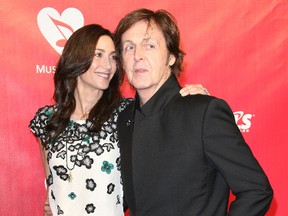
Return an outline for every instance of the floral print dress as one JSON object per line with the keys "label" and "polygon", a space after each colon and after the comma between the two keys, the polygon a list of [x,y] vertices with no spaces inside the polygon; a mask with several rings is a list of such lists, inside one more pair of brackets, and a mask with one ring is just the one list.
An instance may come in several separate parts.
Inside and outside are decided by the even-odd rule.
{"label": "floral print dress", "polygon": [[[120,154],[116,126],[118,115],[126,106],[130,102],[127,100],[123,100],[118,108],[114,111],[112,116],[102,127],[98,133],[90,133],[88,129],[91,123],[85,120],[70,120],[70,123],[53,144],[48,144],[46,148],[47,154],[47,160],[50,171],[50,175],[47,180],[50,205],[53,215],[74,216],[94,215],[101,216],[123,216],[123,194],[120,173]],[[46,106],[38,110],[35,116],[31,121],[29,126],[33,133],[43,142],[47,134],[45,128],[51,116],[57,108],[57,104],[50,106]]]}

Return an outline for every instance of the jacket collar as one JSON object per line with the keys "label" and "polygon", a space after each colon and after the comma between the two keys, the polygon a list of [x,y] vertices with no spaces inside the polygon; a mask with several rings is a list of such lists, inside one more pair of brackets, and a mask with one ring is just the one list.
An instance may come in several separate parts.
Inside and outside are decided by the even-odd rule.
{"label": "jacket collar", "polygon": [[177,80],[175,76],[176,75],[171,75],[155,94],[141,107],[140,106],[140,99],[138,93],[136,93],[135,100],[135,109],[139,110],[143,115],[148,116],[158,112],[164,108],[170,101],[175,95],[179,94],[179,90],[181,89],[180,85]]}

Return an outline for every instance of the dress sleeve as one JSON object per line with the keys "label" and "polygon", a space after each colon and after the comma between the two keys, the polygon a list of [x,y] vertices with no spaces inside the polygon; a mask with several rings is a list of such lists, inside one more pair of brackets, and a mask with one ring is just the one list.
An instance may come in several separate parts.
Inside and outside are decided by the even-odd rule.
{"label": "dress sleeve", "polygon": [[45,139],[47,134],[46,127],[54,111],[55,107],[53,106],[47,106],[40,108],[36,113],[34,117],[30,122],[29,127],[35,136],[41,140],[41,142],[44,142]]}
{"label": "dress sleeve", "polygon": [[217,171],[221,173],[226,180],[236,198],[231,204],[229,214],[232,215],[244,215],[255,216],[264,215],[269,208],[272,198],[273,192],[267,177],[244,139],[235,121],[234,116],[232,111],[226,102],[220,99],[213,99],[209,104],[206,111],[203,128],[203,137],[205,153],[210,163]]}

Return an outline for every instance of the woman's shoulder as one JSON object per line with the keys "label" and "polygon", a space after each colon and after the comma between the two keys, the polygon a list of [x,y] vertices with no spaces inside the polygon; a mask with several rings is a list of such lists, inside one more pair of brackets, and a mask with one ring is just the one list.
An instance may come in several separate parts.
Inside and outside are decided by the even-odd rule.
{"label": "woman's shoulder", "polygon": [[120,101],[121,103],[125,103],[129,104],[134,101],[134,98],[121,98]]}
{"label": "woman's shoulder", "polygon": [[46,106],[39,108],[36,113],[34,117],[30,122],[29,128],[30,126],[30,128],[36,125],[40,125],[39,124],[43,125],[43,126],[47,124],[47,122],[51,117],[57,108],[57,105],[46,105]]}
{"label": "woman's shoulder", "polygon": [[50,116],[54,113],[57,108],[57,105],[53,104],[55,105],[47,105],[38,109],[36,113],[36,117],[38,115],[43,115]]}
{"label": "woman's shoulder", "polygon": [[46,127],[52,115],[55,111],[57,108],[57,106],[55,105],[46,105],[46,106],[39,108],[34,117],[30,122],[29,127],[34,134],[41,139],[42,143],[44,141],[46,134]]}

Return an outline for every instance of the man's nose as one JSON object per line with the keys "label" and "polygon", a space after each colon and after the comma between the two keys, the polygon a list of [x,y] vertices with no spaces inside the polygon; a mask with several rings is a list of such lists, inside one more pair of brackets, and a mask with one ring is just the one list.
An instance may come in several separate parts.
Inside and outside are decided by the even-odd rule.
{"label": "man's nose", "polygon": [[136,46],[135,49],[134,57],[136,61],[142,60],[144,57],[143,47],[141,46]]}

